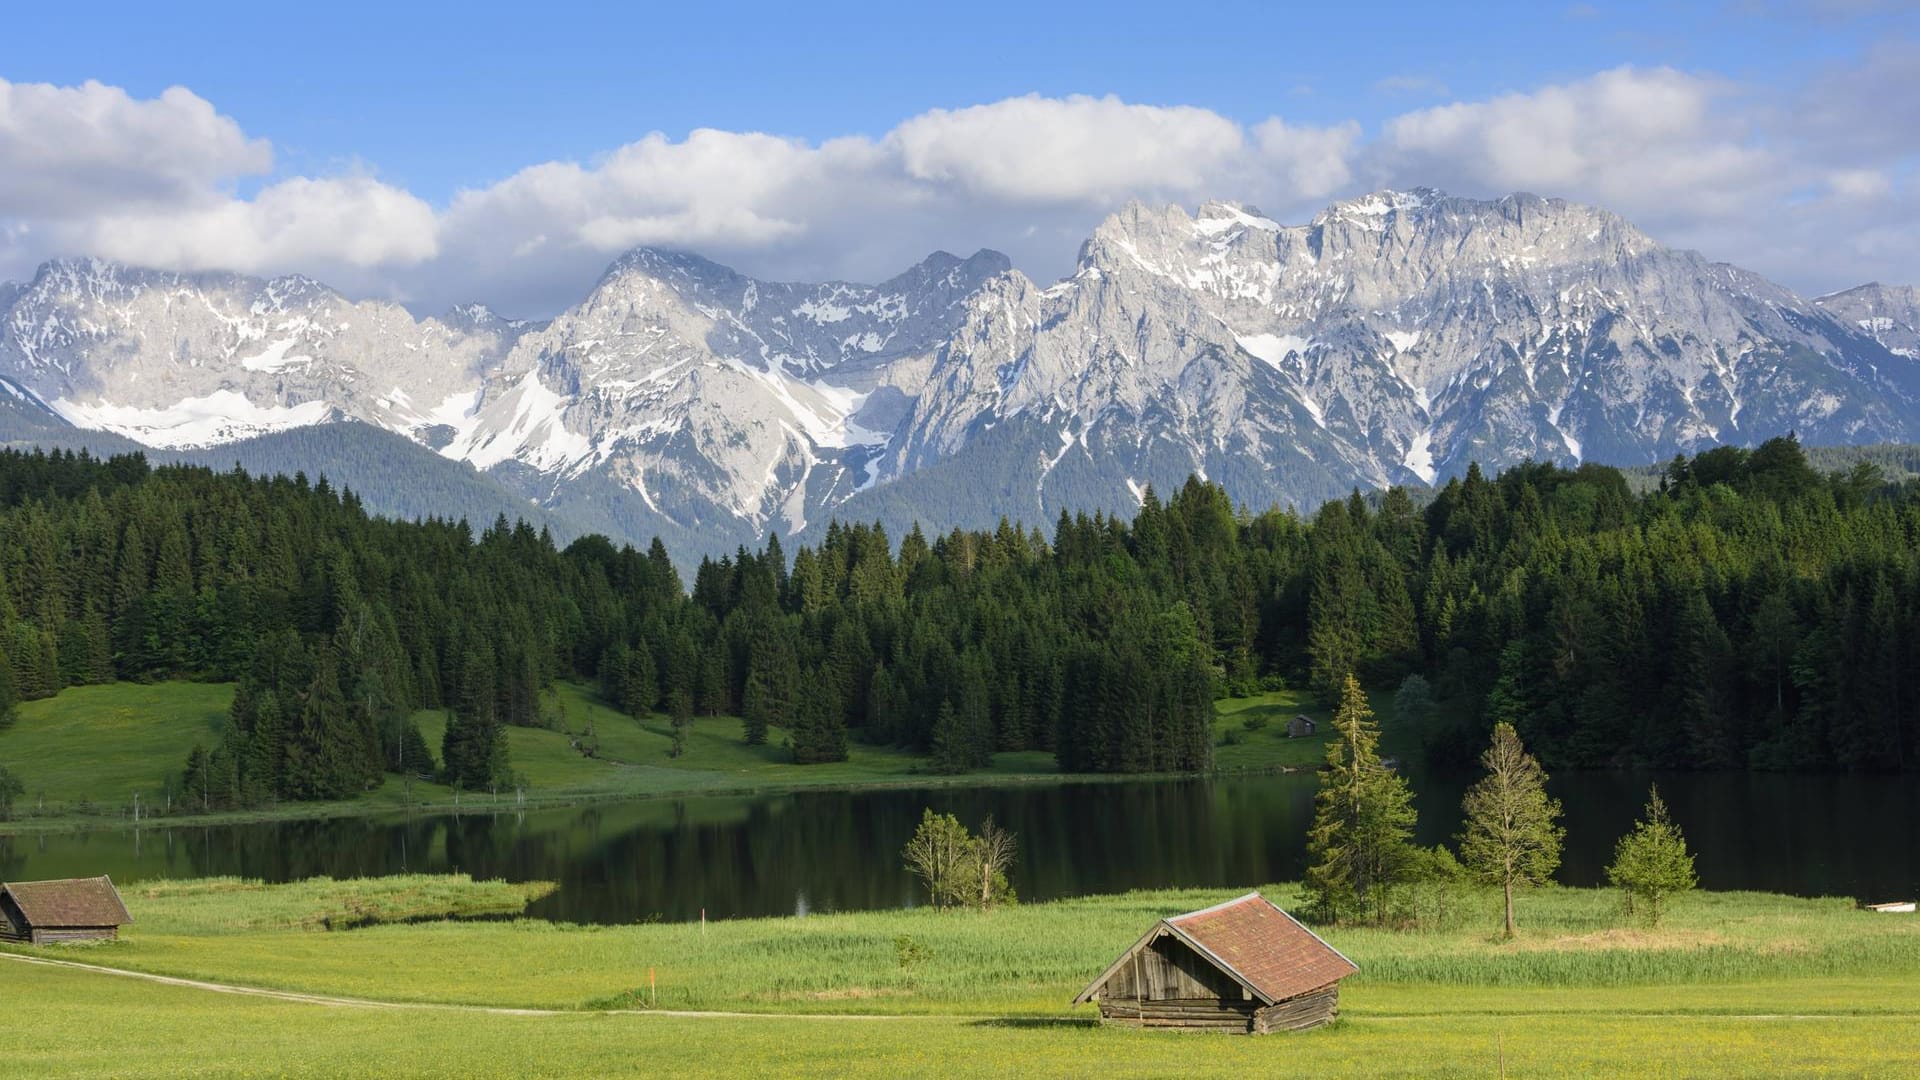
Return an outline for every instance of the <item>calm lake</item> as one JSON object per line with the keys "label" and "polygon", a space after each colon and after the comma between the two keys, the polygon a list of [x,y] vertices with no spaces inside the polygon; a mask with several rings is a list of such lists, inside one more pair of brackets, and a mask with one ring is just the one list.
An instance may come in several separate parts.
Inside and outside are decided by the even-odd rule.
{"label": "calm lake", "polygon": [[[562,888],[531,913],[556,920],[620,924],[643,919],[781,915],[907,905],[916,897],[897,856],[926,806],[955,813],[972,827],[989,814],[1019,836],[1020,858],[1012,880],[1029,901],[1148,887],[1244,887],[1299,877],[1316,777],[1303,773],[1175,781],[1038,784],[962,790],[839,792],[607,803],[513,814],[361,819],[0,837],[0,881],[108,873],[118,880],[233,875],[272,880],[460,870],[481,878],[555,880]],[[1883,899],[1910,898],[1920,892],[1920,782],[1905,776],[1663,775],[1607,772],[1557,775],[1551,786],[1567,807],[1568,847],[1560,879],[1569,885],[1599,884],[1614,841],[1640,811],[1649,780],[1657,780],[1696,851],[1702,886]],[[1424,844],[1451,837],[1465,781],[1416,780]]]}

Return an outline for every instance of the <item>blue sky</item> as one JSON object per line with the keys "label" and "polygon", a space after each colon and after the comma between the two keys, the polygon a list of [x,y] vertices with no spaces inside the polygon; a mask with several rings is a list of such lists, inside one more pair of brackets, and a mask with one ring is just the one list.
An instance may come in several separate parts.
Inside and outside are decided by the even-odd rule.
{"label": "blue sky", "polygon": [[[0,79],[76,92],[91,80],[124,94],[111,107],[159,121],[162,92],[181,86],[234,130],[214,131],[195,119],[177,137],[149,124],[154,146],[76,182],[66,171],[90,165],[47,139],[0,140],[0,168],[45,173],[26,195],[0,184],[0,278],[109,234],[165,233],[157,217],[180,209],[231,230],[231,268],[262,272],[307,268],[357,289],[435,304],[463,288],[508,306],[551,307],[629,241],[698,247],[767,274],[876,276],[927,244],[1000,246],[1043,277],[1069,265],[1075,240],[1125,197],[1258,199],[1270,213],[1296,214],[1379,183],[1432,183],[1483,196],[1521,185],[1613,206],[1657,233],[1816,290],[1867,276],[1920,273],[1912,260],[1919,111],[1885,95],[1918,96],[1920,21],[1912,3],[1755,1],[1708,4],[1274,5],[1270,4],[644,5],[605,11],[561,4],[418,7],[402,4],[125,6],[35,5],[10,11]],[[615,182],[601,167],[656,132],[655,157],[691,158],[690,132],[769,133],[815,150],[856,135],[869,147],[902,146],[907,124],[1033,95],[1043,104],[1092,99],[1123,106],[1186,107],[1185,120],[1236,125],[1250,146],[1273,120],[1301,136],[1237,158],[1200,135],[1169,152],[1207,159],[1188,176],[1175,160],[1114,169],[1122,184],[974,175],[949,146],[887,164],[772,160],[732,145],[740,170],[780,175],[779,190],[714,191],[703,175],[660,160]],[[1516,124],[1576,125],[1540,139],[1578,157],[1597,141],[1608,149],[1588,160],[1476,165],[1526,137]],[[218,251],[164,235],[143,244],[114,239],[103,253],[198,268],[222,262]],[[958,133],[1041,171],[1048,146],[994,142],[1009,126],[1035,130],[1032,114],[1011,112]],[[362,216],[407,239],[326,246],[311,236]],[[1154,114],[1099,127],[1095,140],[1165,139]],[[1852,250],[1810,257],[1809,248],[1866,220],[1884,232]],[[550,163],[574,164],[589,174],[508,206]],[[97,183],[102,203],[94,212],[44,192]],[[494,193],[488,217],[451,210],[460,191]],[[1677,196],[1657,181],[1717,160]],[[100,116],[108,106],[49,103],[42,114]],[[1063,104],[1053,119],[1071,132],[1096,130]],[[1654,182],[1619,175],[1622,158],[1640,162]],[[507,250],[485,250],[478,236],[519,237]],[[900,235],[896,245],[853,234],[865,227]],[[125,139],[107,130],[92,165]],[[877,222],[857,213],[861,202],[887,207]],[[1822,208],[1835,191],[1853,192],[1852,204]],[[1691,128],[1660,130],[1667,109]],[[319,225],[306,230],[284,222],[304,213]],[[478,258],[488,273],[457,273]]]}

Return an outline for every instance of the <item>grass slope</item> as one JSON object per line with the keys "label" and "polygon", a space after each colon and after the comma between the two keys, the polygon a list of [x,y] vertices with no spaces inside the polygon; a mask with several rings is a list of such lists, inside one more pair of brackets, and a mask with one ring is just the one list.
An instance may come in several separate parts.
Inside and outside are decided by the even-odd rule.
{"label": "grass slope", "polygon": [[43,794],[48,803],[74,804],[84,801],[111,807],[130,801],[135,790],[143,793],[143,804],[155,810],[169,775],[178,775],[193,745],[214,746],[232,697],[231,685],[172,682],[147,685],[124,683],[70,688],[55,697],[22,703],[12,727],[0,731],[0,759],[26,786],[25,809],[33,808]]}
{"label": "grass slope", "polygon": [[[664,715],[635,718],[611,706],[582,684],[559,683],[548,699],[557,728],[508,728],[512,768],[526,779],[526,792],[457,793],[442,785],[389,778],[378,790],[346,802],[286,804],[263,810],[202,816],[204,820],[316,817],[414,810],[491,807],[601,799],[842,787],[917,786],[1057,779],[1060,775],[1050,753],[1031,751],[996,754],[991,768],[955,778],[929,773],[922,757],[893,748],[852,744],[846,762],[806,766],[792,765],[777,730],[770,745],[746,747],[737,717],[696,717],[681,757],[670,757],[671,729]],[[233,694],[231,684],[166,683],[79,687],[22,706],[14,727],[0,731],[0,761],[24,781],[29,795],[17,809],[22,819],[0,829],[114,823],[126,818],[136,790],[148,815],[156,811],[194,744],[212,747]],[[1215,742],[1231,733],[1238,743],[1217,746],[1217,767],[1228,770],[1312,767],[1325,757],[1326,712],[1297,692],[1279,692],[1221,703]],[[444,712],[424,709],[413,716],[436,758],[445,726]],[[1301,711],[1323,720],[1320,736],[1291,740],[1285,738],[1285,719]],[[1243,724],[1250,715],[1268,718],[1265,728],[1249,731]]]}
{"label": "grass slope", "polygon": [[[671,1071],[677,1075],[1166,1075],[1489,1076],[1659,1075],[1910,1075],[1920,1067],[1920,1008],[1906,991],[1920,952],[1920,920],[1858,912],[1842,901],[1710,893],[1682,899],[1661,931],[1622,928],[1613,895],[1595,890],[1550,889],[1525,897],[1521,939],[1498,945],[1493,897],[1472,895],[1437,930],[1330,930],[1327,937],[1364,969],[1344,984],[1340,1023],[1312,1033],[1256,1039],[1103,1029],[1066,1001],[1154,918],[1221,899],[1221,892],[1165,891],[1079,899],[979,914],[901,911],[696,924],[570,927],[528,922],[433,922],[328,932],[315,912],[377,911],[376,920],[457,906],[471,889],[474,909],[509,908],[520,898],[456,878],[261,886],[227,881],[128,889],[136,922],[120,943],[39,950],[40,955],[227,983],[455,1006],[401,1011],[280,1003],[5,962],[11,1016],[0,1073],[20,1075],[237,1075],[265,1070],[296,1075],[592,1075]],[[602,1007],[644,1004],[647,969],[658,972],[660,1007],[764,1011],[754,1020],[610,1014]],[[550,1007],[562,1015],[524,1017],[462,1011],[457,1004]],[[911,937],[921,958],[903,967],[897,941]],[[833,1014],[902,1014],[896,1019],[817,1019]],[[1278,885],[1267,894],[1290,903],[1294,890]]]}

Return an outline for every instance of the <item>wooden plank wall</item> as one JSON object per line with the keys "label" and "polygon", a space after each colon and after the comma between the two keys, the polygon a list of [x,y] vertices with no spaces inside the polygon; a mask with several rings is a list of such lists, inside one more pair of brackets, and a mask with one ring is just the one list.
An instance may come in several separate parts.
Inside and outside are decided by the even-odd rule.
{"label": "wooden plank wall", "polygon": [[23,919],[9,896],[0,895],[0,940],[23,942],[29,941],[29,932]]}
{"label": "wooden plank wall", "polygon": [[1209,999],[1214,1000],[1246,1001],[1250,997],[1237,982],[1171,934],[1163,934],[1144,947],[1123,965],[1101,991],[1101,1000],[1157,1001]]}
{"label": "wooden plank wall", "polygon": [[1100,1014],[1105,1022],[1137,1027],[1261,1034],[1309,1029],[1332,1021],[1337,1015],[1338,989],[1335,985],[1270,1006],[1256,1009],[1254,1003],[1204,999],[1140,1001],[1101,999]]}
{"label": "wooden plank wall", "polygon": [[1165,1000],[1143,1003],[1131,1001],[1101,1001],[1101,1017],[1107,1022],[1142,1027],[1211,1030],[1245,1033],[1250,1031],[1255,1018],[1253,1003],[1224,1002],[1218,999]]}
{"label": "wooden plank wall", "polygon": [[1296,997],[1257,1011],[1252,1019],[1252,1032],[1262,1034],[1281,1031],[1302,1030],[1330,1022],[1337,1016],[1338,983],[1319,990]]}
{"label": "wooden plank wall", "polygon": [[117,927],[103,928],[62,928],[52,929],[36,928],[31,931],[31,943],[36,945],[85,940],[113,940],[117,938]]}

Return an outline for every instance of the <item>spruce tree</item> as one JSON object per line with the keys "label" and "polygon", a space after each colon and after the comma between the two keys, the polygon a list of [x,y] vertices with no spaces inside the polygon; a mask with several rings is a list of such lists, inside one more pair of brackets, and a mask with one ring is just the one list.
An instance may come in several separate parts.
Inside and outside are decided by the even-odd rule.
{"label": "spruce tree", "polygon": [[417,723],[408,721],[402,730],[399,772],[409,776],[430,776],[435,770],[434,759]]}
{"label": "spruce tree", "polygon": [[755,632],[749,646],[746,679],[742,704],[743,732],[747,746],[765,745],[771,726],[790,722],[793,713],[797,667],[790,647],[775,624],[763,623]]}
{"label": "spruce tree", "polygon": [[623,683],[623,696],[618,700],[619,708],[637,718],[641,718],[653,712],[659,702],[659,683],[652,651],[644,645],[633,649],[628,653],[626,674]]}
{"label": "spruce tree", "polygon": [[1510,724],[1500,723],[1495,727],[1490,744],[1480,759],[1487,774],[1468,791],[1463,802],[1465,824],[1460,840],[1460,860],[1479,881],[1501,887],[1504,896],[1505,936],[1511,939],[1515,934],[1514,889],[1547,883],[1558,866],[1564,831],[1557,823],[1562,809],[1545,791],[1546,776]]}
{"label": "spruce tree", "polygon": [[817,668],[804,675],[801,681],[795,721],[788,740],[796,764],[813,764],[842,761],[847,758],[847,735],[843,709],[831,677],[825,676]]}
{"label": "spruce tree", "polygon": [[1613,862],[1607,869],[1608,882],[1623,891],[1629,913],[1643,912],[1649,926],[1657,926],[1672,898],[1694,888],[1697,883],[1693,858],[1678,827],[1672,821],[1656,787],[1652,785],[1644,813],[1631,832],[1618,841]]}
{"label": "spruce tree", "polygon": [[1347,675],[1333,724],[1336,736],[1330,743],[1315,802],[1315,814],[1308,836],[1309,867],[1305,876],[1311,906],[1320,916],[1336,922],[1358,915],[1385,920],[1391,888],[1403,881],[1413,859],[1411,838],[1416,816],[1406,779],[1380,764],[1377,729],[1363,690],[1353,675]]}
{"label": "spruce tree", "polygon": [[941,702],[931,733],[930,766],[934,772],[947,775],[955,775],[969,771],[971,767],[971,757],[967,746],[968,738],[960,723],[959,714],[951,700]]}
{"label": "spruce tree", "polygon": [[693,713],[691,692],[683,691],[675,691],[671,696],[669,720],[671,741],[670,746],[669,757],[678,759],[685,751],[687,734],[692,722]]}

